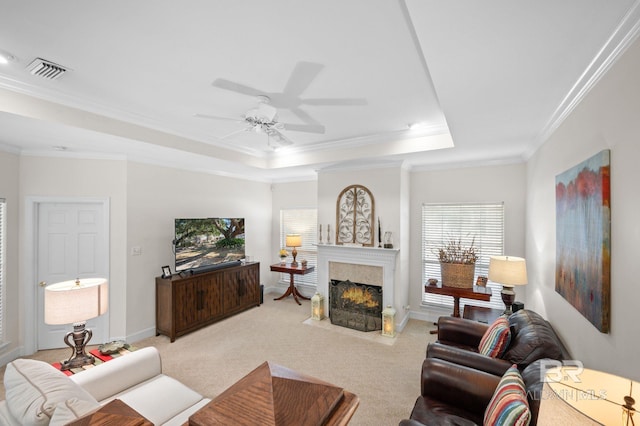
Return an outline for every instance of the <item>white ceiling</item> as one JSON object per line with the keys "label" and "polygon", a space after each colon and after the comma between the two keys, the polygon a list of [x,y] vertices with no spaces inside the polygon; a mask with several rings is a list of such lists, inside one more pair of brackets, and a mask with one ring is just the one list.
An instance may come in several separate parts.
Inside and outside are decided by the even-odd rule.
{"label": "white ceiling", "polygon": [[[16,59],[0,68],[0,148],[25,155],[45,155],[81,158],[120,158],[265,181],[314,178],[317,169],[336,167],[368,167],[393,161],[416,169],[523,161],[539,146],[636,35],[640,21],[639,0],[545,0],[532,2],[459,0],[247,0],[189,1],[151,0],[96,2],[81,0],[46,2],[31,0],[0,0],[0,50],[12,53]],[[239,119],[257,104],[256,94],[269,95],[282,123],[324,125],[324,134],[282,131],[295,144],[275,151],[269,147],[265,133],[239,132],[245,126],[231,120],[203,119],[198,114]],[[61,78],[51,81],[30,74],[26,68],[38,56],[70,69]],[[237,83],[243,93],[227,90],[221,80]],[[421,130],[407,130],[408,123],[427,123]]]}

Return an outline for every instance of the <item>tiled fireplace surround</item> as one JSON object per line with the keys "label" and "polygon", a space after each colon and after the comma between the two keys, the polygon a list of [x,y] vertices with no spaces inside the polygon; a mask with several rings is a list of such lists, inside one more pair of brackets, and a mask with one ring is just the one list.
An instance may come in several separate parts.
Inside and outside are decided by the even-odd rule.
{"label": "tiled fireplace surround", "polygon": [[329,315],[328,297],[329,293],[329,283],[330,279],[347,280],[359,283],[382,286],[383,290],[383,303],[385,307],[389,305],[394,306],[395,279],[396,261],[399,250],[368,247],[359,247],[339,245],[318,245],[317,272],[318,276],[317,291],[325,297],[325,315]]}

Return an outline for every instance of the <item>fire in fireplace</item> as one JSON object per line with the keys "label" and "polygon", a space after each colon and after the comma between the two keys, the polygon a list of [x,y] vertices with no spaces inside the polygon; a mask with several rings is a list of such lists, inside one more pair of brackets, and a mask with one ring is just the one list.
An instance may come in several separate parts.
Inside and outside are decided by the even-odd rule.
{"label": "fire in fireplace", "polygon": [[332,324],[367,332],[382,329],[382,320],[381,316],[383,303],[382,292],[382,287],[366,284],[358,283],[354,283],[348,280],[344,281],[338,280],[331,280],[329,288],[329,316]]}

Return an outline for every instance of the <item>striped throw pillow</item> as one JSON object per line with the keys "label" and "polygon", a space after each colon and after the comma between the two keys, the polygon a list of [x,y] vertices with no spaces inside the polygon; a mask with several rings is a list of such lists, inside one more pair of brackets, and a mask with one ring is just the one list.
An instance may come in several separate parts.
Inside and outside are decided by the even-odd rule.
{"label": "striped throw pillow", "polygon": [[523,380],[515,364],[507,370],[501,379],[485,411],[483,425],[486,426],[492,426],[496,425],[505,426],[511,425],[524,426],[529,425],[531,418],[531,413],[528,404]]}
{"label": "striped throw pillow", "polygon": [[511,340],[511,334],[508,320],[506,316],[501,316],[490,325],[483,336],[478,347],[478,353],[495,358],[501,357],[507,349]]}

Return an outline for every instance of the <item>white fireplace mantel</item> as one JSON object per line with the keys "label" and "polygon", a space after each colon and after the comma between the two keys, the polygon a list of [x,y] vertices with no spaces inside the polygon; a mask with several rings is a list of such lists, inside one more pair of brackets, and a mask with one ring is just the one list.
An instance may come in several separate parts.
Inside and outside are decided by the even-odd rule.
{"label": "white fireplace mantel", "polygon": [[329,288],[329,262],[337,262],[349,264],[375,266],[382,267],[383,273],[383,302],[384,306],[394,306],[395,278],[396,260],[400,249],[394,249],[341,245],[317,245],[318,256],[317,257],[317,274],[318,280],[317,287],[317,291],[321,294],[325,296],[325,311],[328,316],[329,310],[328,300]]}

